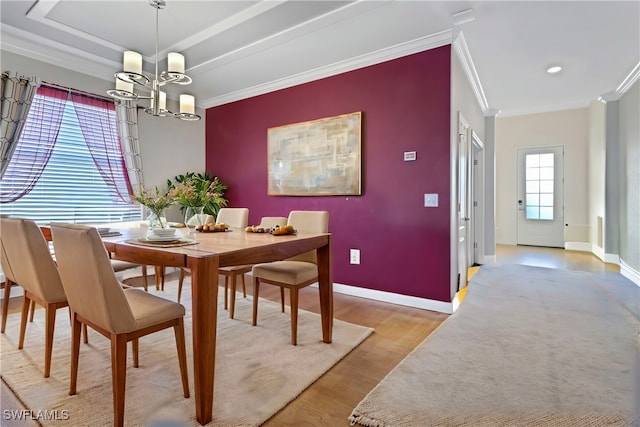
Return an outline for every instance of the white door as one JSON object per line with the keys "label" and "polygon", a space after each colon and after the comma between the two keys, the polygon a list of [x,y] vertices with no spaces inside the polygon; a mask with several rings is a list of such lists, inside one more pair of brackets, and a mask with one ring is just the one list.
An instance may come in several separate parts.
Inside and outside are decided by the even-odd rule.
{"label": "white door", "polygon": [[518,149],[518,180],[517,209],[517,244],[524,245],[555,247],[564,247],[564,234],[563,157],[563,147],[559,146]]}
{"label": "white door", "polygon": [[469,240],[467,235],[468,231],[467,223],[469,219],[469,177],[470,162],[468,137],[469,125],[460,113],[459,115],[458,144],[458,183],[457,187],[458,215],[458,235],[457,233],[458,243],[457,251],[458,259],[458,290],[466,286],[467,279],[468,257],[469,249],[468,244]]}

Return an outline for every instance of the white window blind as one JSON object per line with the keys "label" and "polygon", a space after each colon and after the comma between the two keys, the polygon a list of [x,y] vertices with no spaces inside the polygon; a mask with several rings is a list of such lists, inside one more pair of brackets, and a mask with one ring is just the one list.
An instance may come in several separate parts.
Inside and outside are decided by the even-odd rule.
{"label": "white window blind", "polygon": [[[115,197],[112,190],[107,186],[95,165],[82,134],[75,112],[73,102],[66,100],[63,118],[59,134],[54,146],[51,157],[40,178],[31,192],[13,202],[0,205],[3,214],[8,215],[29,218],[40,224],[47,224],[51,222],[100,223],[136,220],[141,219],[141,210],[138,204],[124,202]],[[2,181],[2,186],[11,186],[11,177],[6,175]],[[43,102],[45,97],[37,94],[34,102]],[[98,108],[85,105],[81,106],[85,109]],[[28,135],[22,135],[21,140],[28,138]],[[26,144],[19,148],[28,149]],[[108,111],[115,116],[115,111]]]}

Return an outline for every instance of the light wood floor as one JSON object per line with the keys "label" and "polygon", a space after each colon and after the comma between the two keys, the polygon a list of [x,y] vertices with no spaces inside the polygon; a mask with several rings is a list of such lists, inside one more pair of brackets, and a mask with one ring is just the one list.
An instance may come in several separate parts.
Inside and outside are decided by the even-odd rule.
{"label": "light wood floor", "polygon": [[[334,299],[334,314],[337,319],[372,327],[375,332],[329,371],[265,424],[266,427],[292,426],[349,426],[347,418],[358,402],[407,355],[447,318],[446,314],[335,294]],[[497,262],[523,264],[565,269],[589,271],[620,271],[617,266],[603,263],[595,256],[585,253],[546,248],[498,245],[497,250]],[[301,291],[300,309],[318,312],[317,289],[307,288]],[[2,409],[24,409],[3,381],[1,387]],[[278,301],[279,294],[274,286],[266,286],[262,296]],[[0,422],[1,427],[26,426],[24,422],[16,423],[3,418]],[[12,301],[12,315],[18,315],[19,301]]]}

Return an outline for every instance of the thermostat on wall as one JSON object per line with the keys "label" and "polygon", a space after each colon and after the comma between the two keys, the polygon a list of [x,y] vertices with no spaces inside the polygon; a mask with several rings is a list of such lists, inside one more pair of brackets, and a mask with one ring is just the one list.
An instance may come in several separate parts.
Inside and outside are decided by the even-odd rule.
{"label": "thermostat on wall", "polygon": [[412,161],[416,160],[417,155],[415,150],[410,152],[404,152],[404,161]]}

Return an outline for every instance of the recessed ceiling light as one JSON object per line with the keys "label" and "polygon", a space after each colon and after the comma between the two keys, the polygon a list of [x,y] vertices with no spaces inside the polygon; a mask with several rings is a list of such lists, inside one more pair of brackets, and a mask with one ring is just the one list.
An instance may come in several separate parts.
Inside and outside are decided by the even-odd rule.
{"label": "recessed ceiling light", "polygon": [[547,69],[547,73],[551,74],[555,74],[561,71],[562,69],[562,67],[560,66],[552,66]]}

